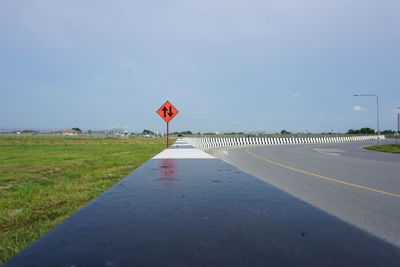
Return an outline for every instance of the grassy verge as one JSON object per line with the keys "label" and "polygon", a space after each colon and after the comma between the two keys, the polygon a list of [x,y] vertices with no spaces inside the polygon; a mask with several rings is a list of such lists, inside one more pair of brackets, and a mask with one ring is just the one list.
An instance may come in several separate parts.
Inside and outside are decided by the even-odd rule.
{"label": "grassy verge", "polygon": [[107,138],[81,137],[63,137],[51,136],[47,137],[43,136],[0,136],[0,145],[22,144],[29,145],[39,144],[44,145],[44,144],[61,145],[65,145],[69,144],[73,145],[86,144],[164,144],[166,139],[152,138],[122,138],[118,139],[112,138]]}
{"label": "grassy verge", "polygon": [[110,139],[46,137],[0,137],[0,263],[4,262],[37,239],[109,187],[163,149],[165,145],[163,139]]}
{"label": "grassy verge", "polygon": [[400,153],[400,144],[388,144],[384,145],[380,145],[379,147],[377,146],[372,146],[364,147],[364,149],[376,151],[382,152],[393,153]]}

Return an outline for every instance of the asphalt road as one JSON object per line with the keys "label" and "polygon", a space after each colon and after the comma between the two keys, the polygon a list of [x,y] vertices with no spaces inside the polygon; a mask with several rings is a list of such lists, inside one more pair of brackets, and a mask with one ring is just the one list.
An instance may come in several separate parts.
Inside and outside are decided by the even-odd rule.
{"label": "asphalt road", "polygon": [[223,148],[206,150],[212,155],[225,161],[300,199],[380,238],[400,248],[400,155],[363,150],[362,146],[376,144],[376,142],[355,142],[353,143],[322,144],[280,145],[256,146],[236,148]]}

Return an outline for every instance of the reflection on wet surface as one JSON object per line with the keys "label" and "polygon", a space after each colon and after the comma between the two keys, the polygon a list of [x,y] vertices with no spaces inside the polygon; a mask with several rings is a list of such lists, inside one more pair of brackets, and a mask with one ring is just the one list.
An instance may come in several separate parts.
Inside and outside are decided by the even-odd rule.
{"label": "reflection on wet surface", "polygon": [[162,159],[159,164],[161,175],[161,177],[155,180],[158,182],[163,186],[168,187],[174,186],[177,180],[176,177],[176,160],[172,159]]}

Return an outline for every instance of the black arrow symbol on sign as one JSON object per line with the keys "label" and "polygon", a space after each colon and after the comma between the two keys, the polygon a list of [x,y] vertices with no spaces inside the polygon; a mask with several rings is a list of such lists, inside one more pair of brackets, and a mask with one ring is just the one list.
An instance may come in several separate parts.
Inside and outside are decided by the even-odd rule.
{"label": "black arrow symbol on sign", "polygon": [[174,116],[174,113],[172,111],[172,106],[169,107],[169,112],[168,114],[171,118],[173,114]]}
{"label": "black arrow symbol on sign", "polygon": [[164,106],[165,107],[161,110],[164,112],[164,119],[166,117],[167,113],[166,113],[168,109]]}

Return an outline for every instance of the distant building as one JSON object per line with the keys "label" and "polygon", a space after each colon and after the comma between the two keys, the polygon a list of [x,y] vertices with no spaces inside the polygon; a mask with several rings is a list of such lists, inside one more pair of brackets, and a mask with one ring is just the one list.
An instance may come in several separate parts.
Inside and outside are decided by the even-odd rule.
{"label": "distant building", "polygon": [[81,134],[81,132],[73,129],[64,129],[57,131],[57,133],[65,136],[77,136]]}

